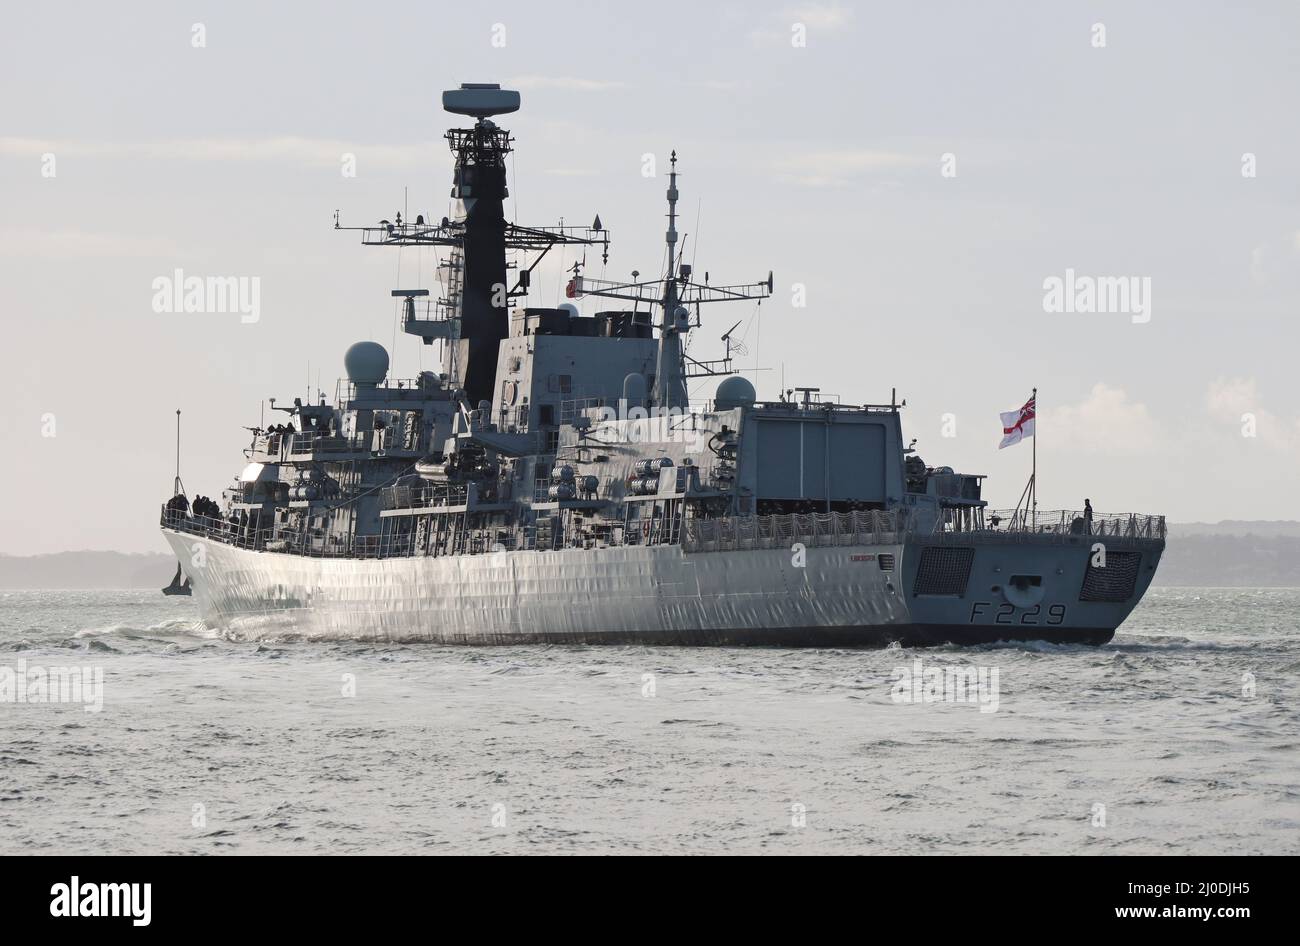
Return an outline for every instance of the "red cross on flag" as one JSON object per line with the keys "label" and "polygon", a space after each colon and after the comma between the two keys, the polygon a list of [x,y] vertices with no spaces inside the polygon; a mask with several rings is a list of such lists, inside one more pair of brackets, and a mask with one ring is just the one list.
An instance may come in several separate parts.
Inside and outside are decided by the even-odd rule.
{"label": "red cross on flag", "polygon": [[999,445],[999,449],[1018,443],[1024,438],[1034,436],[1035,424],[1036,397],[1031,397],[1021,409],[1015,411],[1000,413],[1003,429],[1003,439]]}

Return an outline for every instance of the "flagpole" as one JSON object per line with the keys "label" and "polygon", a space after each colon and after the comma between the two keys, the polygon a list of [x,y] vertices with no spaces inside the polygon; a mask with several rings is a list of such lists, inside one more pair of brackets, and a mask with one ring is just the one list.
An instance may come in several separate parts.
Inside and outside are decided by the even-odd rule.
{"label": "flagpole", "polygon": [[1037,404],[1036,399],[1037,393],[1037,389],[1035,386],[1032,391],[1032,400],[1034,404],[1035,433],[1033,438],[1032,451],[1031,492],[1033,512],[1033,526],[1036,532],[1037,502],[1036,463],[1036,430]]}
{"label": "flagpole", "polygon": [[177,408],[176,413],[177,420],[176,439],[176,470],[173,488],[175,494],[179,494],[180,490],[179,464],[180,450],[180,436],[181,410]]}

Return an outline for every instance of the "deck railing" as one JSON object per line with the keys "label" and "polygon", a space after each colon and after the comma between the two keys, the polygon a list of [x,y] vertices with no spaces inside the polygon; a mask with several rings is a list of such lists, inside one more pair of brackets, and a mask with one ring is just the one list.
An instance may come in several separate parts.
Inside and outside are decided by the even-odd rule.
{"label": "deck railing", "polygon": [[216,541],[236,547],[255,550],[264,549],[272,536],[272,529],[251,530],[223,518],[191,515],[170,509],[163,505],[160,525],[202,539]]}
{"label": "deck railing", "polygon": [[167,509],[164,504],[160,521],[162,526],[193,537],[253,551],[271,551],[315,557],[355,557],[361,554],[369,539],[378,537],[355,537],[324,534],[320,529],[309,529],[306,534],[281,531],[277,532],[274,527],[255,529],[221,518],[191,515]]}
{"label": "deck railing", "polygon": [[290,434],[262,434],[257,436],[254,442],[254,450],[259,454],[277,456],[283,458],[290,455],[366,452],[371,451],[373,444],[373,436],[367,432],[350,436],[331,436],[309,431]]}
{"label": "deck railing", "polygon": [[686,520],[682,534],[682,546],[687,552],[726,551],[789,547],[797,542],[812,546],[858,545],[897,541],[907,526],[907,517],[904,511],[863,510],[859,511]]}
{"label": "deck railing", "polygon": [[1080,510],[1059,510],[1032,512],[1022,508],[1017,510],[984,510],[985,530],[1037,534],[1165,539],[1166,535],[1165,516],[1133,513],[1094,513],[1089,516]]}
{"label": "deck railing", "polygon": [[874,544],[902,541],[903,537],[938,540],[950,543],[995,541],[1062,542],[1082,536],[1142,540],[1162,540],[1167,536],[1164,516],[1135,514],[1094,514],[1090,521],[1080,512],[1061,510],[1038,513],[1037,520],[1011,511],[986,512],[984,528],[956,530],[939,522],[932,528],[902,510],[722,518],[686,521],[681,544],[688,551],[724,551],[786,547],[798,542],[811,546]]}
{"label": "deck railing", "polygon": [[[1074,511],[1039,512],[1037,522],[1013,511],[987,513],[983,529],[959,531],[923,528],[907,511],[861,511],[700,519],[672,520],[666,530],[653,532],[650,544],[680,544],[686,552],[701,552],[788,548],[797,543],[816,547],[898,543],[910,538],[949,543],[1022,541],[1029,543],[1074,541],[1082,537],[1161,541],[1167,536],[1164,516],[1133,514],[1101,514],[1089,519]],[[271,527],[255,530],[221,518],[193,516],[162,506],[161,525],[174,530],[240,548],[322,557],[385,557],[419,555],[412,532],[350,537],[327,535],[320,530],[288,532]],[[426,491],[425,487],[395,487],[381,495],[384,508],[401,508],[458,504],[453,493]],[[489,551],[502,531],[493,527],[468,530],[465,552]],[[550,548],[550,543],[528,538],[513,548]],[[639,532],[628,544],[645,544]]]}

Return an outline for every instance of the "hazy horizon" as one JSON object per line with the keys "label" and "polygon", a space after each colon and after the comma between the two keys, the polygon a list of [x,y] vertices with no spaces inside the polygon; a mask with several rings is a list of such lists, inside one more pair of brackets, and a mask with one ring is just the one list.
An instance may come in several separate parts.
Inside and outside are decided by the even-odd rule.
{"label": "hazy horizon", "polygon": [[[1173,3],[958,4],[663,4],[636,12],[577,4],[461,6],[393,3],[379,13],[347,4],[301,12],[240,3],[204,10],[146,3],[124,11],[77,3],[12,9],[1,47],[0,195],[8,212],[0,228],[5,311],[3,508],[0,553],[31,554],[78,549],[165,551],[156,520],[173,478],[175,409],[183,409],[182,476],[189,492],[217,496],[238,471],[265,396],[286,402],[319,384],[331,396],[347,345],[369,337],[391,349],[393,378],[433,366],[435,350],[397,332],[391,288],[430,288],[431,254],[364,247],[332,226],[371,223],[400,211],[446,214],[451,164],[439,94],[464,82],[498,82],[522,92],[522,110],[499,121],[516,136],[507,209],[522,224],[603,221],[613,234],[607,276],[656,271],[661,255],[667,154],[678,151],[687,256],[717,284],[776,277],[771,301],[707,310],[691,355],[720,357],[719,336],[737,321],[750,353],[737,361],[769,399],[784,386],[816,385],[852,404],[905,398],[904,431],[926,462],[989,475],[984,494],[994,507],[1014,506],[1030,469],[1030,443],[999,451],[999,412],[1017,408],[1037,385],[1040,507],[1164,513],[1173,522],[1299,519],[1300,391],[1294,360],[1300,337],[1300,132],[1300,10],[1285,3],[1192,9]],[[260,279],[260,315],[155,313],[153,280],[180,269],[188,275]],[[1134,277],[1145,312],[1047,312],[1046,280]],[[544,262],[530,304],[554,304],[572,254]],[[642,176],[645,154],[657,156],[658,176]],[[714,382],[695,382],[692,398],[709,398]],[[356,177],[340,173],[344,155],[355,155]]]}

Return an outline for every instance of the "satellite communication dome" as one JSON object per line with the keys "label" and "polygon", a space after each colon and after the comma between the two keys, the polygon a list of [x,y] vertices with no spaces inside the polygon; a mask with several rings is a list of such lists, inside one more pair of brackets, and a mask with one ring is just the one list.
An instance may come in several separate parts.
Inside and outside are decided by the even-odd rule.
{"label": "satellite communication dome", "polygon": [[578,308],[575,304],[566,302],[559,305],[559,310],[567,312],[571,318],[575,318],[581,316]]}
{"label": "satellite communication dome", "polygon": [[349,380],[355,384],[374,386],[385,379],[389,365],[389,355],[382,345],[371,341],[362,341],[352,345],[345,354],[345,369]]}
{"label": "satellite communication dome", "polygon": [[715,409],[720,411],[733,409],[737,407],[752,405],[756,399],[756,391],[753,384],[747,379],[737,375],[726,378],[720,383],[715,394]]}

